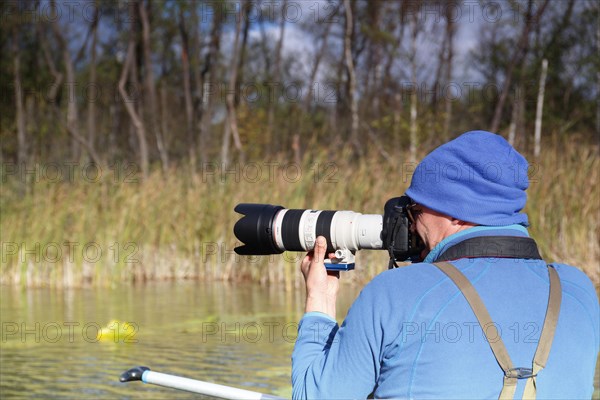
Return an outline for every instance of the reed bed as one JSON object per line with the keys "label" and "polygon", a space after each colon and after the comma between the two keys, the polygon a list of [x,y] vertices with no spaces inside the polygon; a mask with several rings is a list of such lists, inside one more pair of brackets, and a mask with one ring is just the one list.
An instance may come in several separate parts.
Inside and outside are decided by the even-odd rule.
{"label": "reed bed", "polygon": [[[292,253],[268,257],[239,257],[232,252],[237,242],[231,230],[239,215],[233,212],[234,205],[243,202],[279,204],[289,208],[347,209],[368,213],[382,213],[387,198],[401,195],[408,186],[413,164],[402,162],[409,157],[405,154],[396,161],[388,161],[375,149],[367,149],[363,157],[356,159],[348,149],[332,154],[324,152],[306,157],[297,164],[284,159],[231,165],[226,169],[215,163],[196,166],[194,173],[189,166],[180,166],[168,172],[154,171],[147,180],[115,178],[114,174],[106,174],[94,181],[79,178],[58,181],[42,178],[27,183],[3,172],[1,193],[0,230],[2,245],[1,284],[62,287],[97,285],[108,286],[126,282],[173,279],[251,280],[262,282],[284,282],[289,288],[302,284],[298,268],[302,254]],[[530,233],[537,240],[545,259],[579,266],[598,286],[600,261],[599,234],[600,189],[598,185],[600,166],[597,146],[555,138],[548,142],[540,159],[532,161],[531,180],[527,209],[531,221]],[[356,271],[343,277],[344,281],[363,284],[388,266],[384,251],[363,251],[358,254]]]}

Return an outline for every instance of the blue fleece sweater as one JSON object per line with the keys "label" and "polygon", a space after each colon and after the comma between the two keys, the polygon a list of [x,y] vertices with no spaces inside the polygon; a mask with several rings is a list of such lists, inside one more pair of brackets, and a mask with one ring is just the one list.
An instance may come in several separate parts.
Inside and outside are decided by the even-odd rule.
{"label": "blue fleece sweater", "polygon": [[[292,357],[293,399],[365,398],[372,392],[376,398],[424,398],[497,399],[502,388],[503,374],[467,301],[451,280],[431,263],[451,245],[474,236],[491,235],[527,236],[526,228],[518,226],[497,228],[473,228],[448,238],[431,251],[425,262],[387,271],[379,275],[365,287],[350,309],[341,327],[327,315],[320,313],[306,313],[300,321],[298,336]],[[549,279],[545,262],[538,260],[488,258],[464,259],[450,261],[471,281],[487,308],[515,366],[530,368],[543,325],[549,293]],[[588,399],[592,396],[594,371],[600,343],[599,303],[593,285],[584,273],[570,266],[555,263],[562,285],[562,301],[556,333],[547,364],[537,377],[537,399]],[[521,398],[525,384],[525,379],[519,381],[515,398]]]}

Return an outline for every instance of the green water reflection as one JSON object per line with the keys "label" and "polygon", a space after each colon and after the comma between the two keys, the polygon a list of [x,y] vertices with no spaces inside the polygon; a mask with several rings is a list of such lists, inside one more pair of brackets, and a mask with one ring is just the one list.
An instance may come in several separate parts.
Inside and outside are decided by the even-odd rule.
{"label": "green water reflection", "polygon": [[[302,290],[287,292],[279,286],[262,287],[254,284],[234,285],[211,282],[184,282],[180,283],[158,283],[135,287],[125,286],[115,289],[92,289],[70,290],[37,289],[19,290],[3,286],[0,297],[0,312],[2,324],[2,336],[0,358],[0,393],[2,397],[103,398],[190,398],[199,396],[139,383],[118,383],[119,374],[132,366],[145,365],[157,371],[289,397],[291,393],[290,380],[290,358],[296,334],[297,323],[302,313],[304,299]],[[108,340],[97,341],[98,327],[106,327],[110,320],[126,321],[136,328],[129,330],[127,336],[115,336],[115,325],[109,333]],[[345,286],[338,311],[343,316],[359,290]]]}
{"label": "green water reflection", "polygon": [[[144,365],[158,371],[287,397],[291,396],[290,373],[290,358],[296,334],[297,322],[302,315],[304,296],[303,290],[287,291],[278,286],[265,287],[253,284],[233,285],[217,282],[182,282],[176,283],[154,283],[141,286],[125,286],[115,289],[57,290],[0,288],[0,314],[2,325],[2,336],[0,344],[0,398],[43,398],[199,398],[192,394],[139,383],[120,384],[117,376],[130,367]],[[97,341],[96,336],[99,327],[106,327],[110,320],[128,321],[137,329],[134,335],[114,337],[114,328],[107,340]],[[341,291],[338,306],[338,316],[344,316],[360,288],[344,286]],[[600,370],[596,370],[595,385],[598,389]],[[593,398],[599,398],[597,390]]]}

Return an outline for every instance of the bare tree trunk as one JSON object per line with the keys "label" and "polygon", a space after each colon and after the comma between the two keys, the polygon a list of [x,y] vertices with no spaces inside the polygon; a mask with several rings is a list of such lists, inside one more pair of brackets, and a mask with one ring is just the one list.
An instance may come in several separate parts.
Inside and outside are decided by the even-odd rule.
{"label": "bare tree trunk", "polygon": [[297,133],[293,135],[292,148],[294,156],[294,161],[297,166],[301,166],[302,164],[301,146],[300,139],[300,135]]}
{"label": "bare tree trunk", "polygon": [[180,4],[179,13],[179,29],[182,42],[182,47],[181,51],[182,63],[183,85],[186,116],[186,135],[188,143],[188,149],[191,165],[196,166],[196,147],[194,137],[195,116],[192,98],[191,86],[190,65],[189,55],[190,56],[188,35],[184,19],[183,10]]}
{"label": "bare tree trunk", "polygon": [[[133,108],[143,124],[146,133],[146,123],[143,118],[144,108],[144,92],[143,84],[140,83],[140,68],[142,68],[143,60],[138,51],[141,45],[140,40],[141,36],[139,23],[139,16],[137,13],[137,0],[133,0],[130,4],[131,15],[135,15],[135,19],[130,26],[132,31],[134,43],[132,54],[132,59],[127,78],[127,88],[131,88],[133,95],[131,98],[133,102]],[[136,127],[132,122],[129,126],[129,141],[130,147],[136,151],[136,156],[141,157],[140,150],[140,145],[136,146],[139,141],[136,131]],[[146,136],[146,144],[149,148],[147,133]]]}
{"label": "bare tree trunk", "polygon": [[516,129],[515,112],[516,108],[513,108],[513,110],[511,120],[509,127],[508,140],[509,144],[514,147],[515,137],[516,133]]}
{"label": "bare tree trunk", "polygon": [[193,119],[194,121],[193,127],[194,145],[190,150],[190,154],[194,154],[192,158],[195,164],[195,159],[199,156],[198,151],[198,146],[200,141],[201,129],[201,120],[206,107],[203,101],[204,93],[204,77],[201,73],[200,62],[200,56],[202,51],[201,44],[201,32],[196,3],[192,3],[190,20],[191,28],[189,33],[190,37],[189,40],[191,48],[188,53],[191,73],[194,78],[193,81],[196,86],[196,92],[192,98],[194,107]]}
{"label": "bare tree trunk", "polygon": [[354,65],[351,48],[352,44],[353,26],[353,18],[350,0],[344,0],[345,16],[346,25],[345,27],[344,46],[345,62],[348,73],[349,85],[349,97],[351,117],[351,126],[350,141],[354,147],[358,154],[362,154],[362,150],[359,143],[358,138],[359,119],[358,112],[358,101],[356,93],[356,79]]}
{"label": "bare tree trunk", "polygon": [[[203,107],[199,124],[199,151],[201,163],[208,161],[207,154],[207,146],[210,138],[214,100],[215,94],[210,92],[216,91],[217,81],[215,65],[218,65],[221,38],[222,18],[222,13],[216,12],[213,18],[212,26],[211,30],[209,50],[206,56],[204,68],[201,72],[202,94],[202,101]],[[208,85],[210,90],[206,91],[204,86],[207,81],[206,75],[208,75]]]}
{"label": "bare tree trunk", "polygon": [[448,139],[452,117],[452,100],[449,91],[452,81],[454,46],[454,41],[455,25],[453,19],[452,12],[450,7],[446,7],[447,41],[446,77],[445,103],[445,115],[443,131],[443,135],[444,139]]}
{"label": "bare tree trunk", "polygon": [[383,73],[381,41],[380,37],[381,27],[381,14],[386,11],[383,8],[383,3],[377,2],[368,2],[371,13],[371,27],[375,30],[376,34],[370,41],[370,53],[371,83],[369,91],[369,95],[372,100],[372,104],[371,111],[374,118],[378,119],[380,115],[380,98],[381,78]]}
{"label": "bare tree trunk", "polygon": [[60,91],[64,77],[63,73],[57,70],[56,66],[50,51],[50,46],[47,39],[48,35],[45,30],[42,30],[43,24],[39,23],[36,26],[38,39],[41,46],[44,59],[54,80],[47,94],[47,100],[50,104],[50,109],[49,113],[50,119],[55,126],[64,125],[62,122],[62,118],[57,96]]}
{"label": "bare tree trunk", "polygon": [[265,64],[265,70],[267,71],[271,71],[271,61],[269,49],[267,45],[269,43],[269,39],[264,28],[264,22],[261,21],[259,24],[259,27],[261,35],[260,47],[262,52]]}
{"label": "bare tree trunk", "polygon": [[508,67],[505,80],[494,114],[490,129],[493,132],[498,132],[503,110],[511,85],[514,72],[516,66],[521,65],[527,51],[529,44],[529,34],[535,23],[539,25],[539,21],[549,2],[549,0],[545,0],[543,4],[538,8],[535,16],[530,15],[533,7],[533,0],[529,0],[527,15],[520,37]]}
{"label": "bare tree trunk", "polygon": [[167,90],[165,80],[161,80],[160,85],[160,98],[161,120],[161,126],[162,132],[169,132],[167,120],[168,121],[169,110],[167,102]]}
{"label": "bare tree trunk", "polygon": [[235,92],[238,66],[239,46],[239,40],[241,29],[242,19],[238,18],[235,35],[233,50],[233,56],[226,99],[227,112],[227,116],[224,129],[221,156],[222,165],[226,167],[229,163],[229,147],[230,137],[233,133],[234,144],[240,155],[240,162],[243,162],[244,155],[237,126],[237,122],[235,102]]}
{"label": "bare tree trunk", "polygon": [[[342,143],[343,142],[339,128],[338,122],[341,118],[343,111],[343,101],[336,101],[333,108],[333,112],[330,113],[329,124],[329,129],[333,132],[335,132],[334,141],[337,143]],[[338,93],[338,98],[341,100],[345,94],[342,87],[342,76],[345,69],[345,52],[342,47],[339,61],[337,64],[337,68],[335,76],[337,80],[335,82],[335,88]]]}
{"label": "bare tree trunk", "polygon": [[[252,24],[252,19],[249,17],[252,11],[253,3],[250,1],[246,1],[244,5],[243,15],[245,16],[244,21],[244,26],[242,36],[242,41],[239,60],[238,61],[238,72],[237,83],[244,85],[244,66],[246,62],[246,52],[250,28]],[[238,107],[241,100],[241,97],[239,91],[236,91],[235,104],[236,108]]]}
{"label": "bare tree trunk", "polygon": [[398,50],[403,41],[404,27],[401,23],[405,20],[407,8],[412,4],[408,2],[402,2],[399,6],[398,25],[399,23],[398,32],[398,37],[393,42],[391,51],[388,51],[389,55],[383,71],[383,85],[387,85],[391,80],[391,68],[398,54]]}
{"label": "bare tree trunk", "polygon": [[119,101],[117,99],[109,106],[110,128],[107,144],[108,152],[107,159],[109,160],[113,158],[117,152],[117,139],[120,125],[119,121],[120,111]]}
{"label": "bare tree trunk", "polygon": [[45,60],[47,64],[51,74],[54,78],[54,81],[48,93],[47,98],[53,103],[53,107],[57,115],[59,115],[60,111],[58,108],[57,95],[61,87],[64,77],[64,76],[61,72],[57,70],[56,66],[50,53],[49,45],[46,36],[45,32],[42,32],[41,28],[41,24],[37,24],[38,38],[40,41]]}
{"label": "bare tree trunk", "polygon": [[[97,79],[97,68],[96,64],[97,52],[96,45],[97,47],[97,28],[99,15],[97,1],[94,1],[95,5],[95,10],[94,18],[92,22],[92,38],[91,53],[89,86],[94,88],[96,91],[97,87],[96,85]],[[88,98],[88,113],[87,118],[88,137],[87,139],[91,149],[95,151],[96,123],[96,98]],[[94,94],[98,94],[95,91]]]}
{"label": "bare tree trunk", "polygon": [[[393,140],[397,142],[397,143],[401,143],[401,139],[400,124],[403,104],[402,100],[402,96],[398,90],[394,95],[394,108],[393,119],[394,123],[393,128]],[[402,154],[402,148],[398,148],[398,154]]]}
{"label": "bare tree trunk", "polygon": [[[79,145],[77,138],[80,136],[79,131],[79,126],[76,94],[74,90],[75,85],[74,68],[71,56],[60,30],[59,24],[54,21],[51,25],[55,36],[60,46],[66,75],[67,89],[67,105],[66,128],[68,132],[72,137],[71,146],[71,157],[76,160],[79,158]],[[56,5],[54,0],[51,0],[50,5],[53,13],[56,12]]]}
{"label": "bare tree trunk", "polygon": [[[267,121],[266,142],[267,146],[273,146],[272,150],[277,151],[279,148],[279,142],[276,137],[275,139],[271,136],[274,128],[274,123],[275,107],[278,101],[278,96],[274,95],[271,99],[269,97],[267,117]],[[275,51],[275,56],[272,77],[274,86],[278,84],[280,79],[281,59],[281,55],[285,32],[285,19],[282,14],[280,22],[280,34]],[[283,1],[282,10],[285,10],[287,5],[287,0]]]}
{"label": "bare tree trunk", "polygon": [[26,168],[27,156],[26,130],[25,125],[24,103],[21,76],[21,53],[19,47],[17,30],[15,27],[13,34],[13,62],[15,98],[16,111],[15,115],[17,131],[18,148],[17,151],[17,160],[18,168]]}
{"label": "bare tree trunk", "polygon": [[525,96],[524,94],[525,90],[521,84],[517,87],[520,93],[517,97],[516,103],[518,108],[516,122],[516,128],[515,143],[517,146],[521,145],[525,148],[527,144],[527,136],[522,134],[525,132],[525,125],[526,105]]}
{"label": "bare tree trunk", "polygon": [[119,82],[119,91],[125,106],[134,126],[139,145],[140,155],[140,167],[142,172],[143,178],[147,178],[149,171],[149,162],[148,149],[146,137],[146,130],[142,120],[141,119],[135,109],[133,101],[128,94],[125,87],[127,77],[134,62],[134,54],[135,44],[133,27],[132,25],[126,58]]}
{"label": "bare tree trunk", "polygon": [[447,44],[448,39],[447,34],[443,39],[442,43],[438,57],[438,64],[433,85],[433,92],[430,104],[431,108],[435,116],[438,110],[438,91],[440,84],[442,80],[442,73],[446,64],[447,58]]}
{"label": "bare tree trunk", "polygon": [[146,8],[146,2],[143,0],[138,2],[139,13],[142,25],[143,51],[144,56],[145,84],[148,95],[147,100],[149,108],[151,128],[156,140],[157,146],[161,160],[163,171],[167,173],[169,164],[168,153],[164,143],[163,131],[161,133],[161,126],[158,121],[159,115],[157,105],[157,100],[151,56],[150,29],[150,25],[148,16],[148,12]]}
{"label": "bare tree trunk", "polygon": [[411,18],[412,38],[411,36],[411,54],[410,58],[411,66],[411,77],[413,88],[411,95],[410,116],[410,162],[416,162],[416,153],[418,144],[417,131],[417,111],[418,93],[417,70],[417,58],[416,60],[417,49],[416,45],[418,33],[417,18],[417,14],[414,14],[413,18]]}
{"label": "bare tree trunk", "polygon": [[65,46],[63,50],[63,54],[66,72],[66,76],[68,92],[67,107],[67,129],[74,139],[72,142],[72,156],[76,161],[79,157],[79,141],[77,139],[81,137],[79,130],[79,119],[77,103],[77,98],[75,90],[75,74],[74,67],[71,61],[68,51]]}
{"label": "bare tree trunk", "polygon": [[548,63],[547,59],[543,59],[542,64],[542,69],[540,79],[537,101],[536,114],[535,124],[534,145],[534,157],[538,158],[540,154],[541,148],[541,133],[543,110],[543,106],[545,90],[545,86],[547,73]]}
{"label": "bare tree trunk", "polygon": [[[508,141],[511,146],[516,146],[516,134],[520,113],[519,102],[519,98],[515,98],[512,109],[511,117],[511,121],[509,127],[508,137]],[[520,85],[517,90],[518,94],[523,89]]]}
{"label": "bare tree trunk", "polygon": [[[79,146],[81,145],[85,148],[92,159],[96,164],[101,165],[101,160],[91,145],[79,131],[79,119],[76,94],[75,89],[76,84],[74,64],[67,45],[61,33],[57,23],[51,23],[56,38],[60,46],[65,66],[66,76],[66,80],[68,84],[67,115],[66,129],[73,139],[72,145],[73,155],[75,159],[79,159]],[[56,12],[55,1],[51,0],[50,4],[53,12]]]}
{"label": "bare tree trunk", "polygon": [[313,100],[314,92],[314,87],[317,73],[322,59],[327,49],[327,43],[331,25],[331,23],[326,23],[325,30],[322,39],[321,46],[316,54],[313,66],[311,71],[309,83],[309,87],[306,96],[304,100],[304,110],[307,114],[310,109],[310,105]]}
{"label": "bare tree trunk", "polygon": [[[25,99],[25,130],[26,138],[33,132],[40,132],[40,125],[39,112],[36,106],[36,100],[34,96],[30,96]],[[26,145],[27,152],[30,154],[26,156],[27,161],[30,162],[35,158],[36,151],[35,146],[36,145],[35,141],[30,142],[32,143]]]}

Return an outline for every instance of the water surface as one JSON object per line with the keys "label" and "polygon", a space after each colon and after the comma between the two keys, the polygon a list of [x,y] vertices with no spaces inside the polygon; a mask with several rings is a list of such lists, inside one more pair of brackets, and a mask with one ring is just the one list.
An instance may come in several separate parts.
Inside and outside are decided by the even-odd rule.
{"label": "water surface", "polygon": [[[2,397],[53,398],[190,398],[196,395],[136,382],[125,384],[118,382],[119,375],[132,366],[143,365],[158,371],[287,397],[291,396],[290,373],[290,359],[297,330],[297,323],[303,312],[304,290],[285,291],[282,286],[263,286],[252,284],[233,285],[220,282],[170,282],[124,287],[73,290],[1,288],[0,311],[2,326],[0,361],[0,393]],[[344,315],[357,293],[357,288],[344,287],[339,308],[340,315]],[[100,327],[106,327],[105,340],[98,340],[96,335]],[[121,334],[117,334],[117,328],[125,322],[131,323]],[[108,327],[110,320],[120,321]]]}
{"label": "water surface", "polygon": [[[198,395],[135,382],[125,384],[118,382],[119,374],[133,366],[144,365],[156,371],[287,397],[291,397],[290,360],[299,320],[303,312],[304,296],[303,289],[285,291],[283,286],[247,284],[232,285],[220,282],[165,282],[134,286],[69,290],[0,288],[0,316],[2,327],[0,346],[0,398],[115,398],[134,399],[167,398],[198,398]],[[338,304],[338,316],[343,317],[361,288],[342,286]],[[111,320],[119,320],[102,340],[96,339],[98,328],[106,327]],[[120,335],[115,335],[116,329],[127,321],[132,325]],[[598,389],[600,372],[597,367],[595,385]]]}

